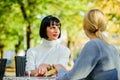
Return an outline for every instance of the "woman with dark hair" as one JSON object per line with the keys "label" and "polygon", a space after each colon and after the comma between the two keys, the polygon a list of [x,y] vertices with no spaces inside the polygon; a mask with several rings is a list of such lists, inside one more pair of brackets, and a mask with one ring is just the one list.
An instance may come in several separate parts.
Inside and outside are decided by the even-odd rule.
{"label": "woman with dark hair", "polygon": [[69,71],[68,72],[64,69],[63,69],[64,67],[60,65],[55,65],[53,66],[57,69],[58,75],[58,80],[120,80],[120,58],[118,53],[114,46],[110,44],[110,43],[107,39],[102,32],[106,30],[107,25],[107,21],[103,12],[98,9],[93,9],[89,11],[84,18],[84,22],[83,27],[85,33],[90,40],[90,41],[87,42],[81,52],[72,69]]}
{"label": "woman with dark hair", "polygon": [[44,17],[41,23],[39,34],[42,39],[43,37],[43,41],[42,44],[38,45],[37,47],[31,48],[27,51],[27,55],[26,56],[27,60],[26,65],[26,72],[30,72],[30,75],[33,76],[44,76],[47,72],[47,71],[51,69],[51,65],[55,64],[59,64],[65,67],[67,67],[68,61],[69,61],[70,51],[67,47],[61,45],[59,40],[57,39],[60,38],[61,34],[61,24],[59,19],[53,16],[49,15],[49,16]]}

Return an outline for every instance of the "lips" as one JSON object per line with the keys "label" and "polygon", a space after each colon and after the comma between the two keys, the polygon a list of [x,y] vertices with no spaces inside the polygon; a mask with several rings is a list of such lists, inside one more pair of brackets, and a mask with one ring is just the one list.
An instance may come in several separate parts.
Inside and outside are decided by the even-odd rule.
{"label": "lips", "polygon": [[54,37],[58,37],[58,34],[53,34]]}

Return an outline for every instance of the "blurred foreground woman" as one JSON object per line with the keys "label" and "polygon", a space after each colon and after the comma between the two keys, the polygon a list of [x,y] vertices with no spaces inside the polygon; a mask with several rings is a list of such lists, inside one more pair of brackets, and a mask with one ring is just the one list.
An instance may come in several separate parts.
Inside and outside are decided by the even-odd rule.
{"label": "blurred foreground woman", "polygon": [[64,70],[62,65],[55,65],[53,66],[57,69],[58,75],[58,80],[120,80],[120,58],[118,53],[114,46],[110,44],[110,43],[103,34],[102,32],[106,30],[106,24],[107,22],[105,16],[102,11],[101,11],[98,9],[93,9],[89,11],[84,18],[84,23],[83,25],[84,31],[87,36],[87,37],[91,40],[87,42],[81,52],[77,60],[74,65],[73,69],[72,70],[68,72],[65,69]]}

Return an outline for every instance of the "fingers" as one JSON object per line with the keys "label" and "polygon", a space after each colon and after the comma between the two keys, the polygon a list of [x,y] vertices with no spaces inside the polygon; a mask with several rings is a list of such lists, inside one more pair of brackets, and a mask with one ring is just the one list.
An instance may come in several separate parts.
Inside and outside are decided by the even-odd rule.
{"label": "fingers", "polygon": [[47,65],[47,69],[48,71],[53,67],[51,65]]}
{"label": "fingers", "polygon": [[47,71],[51,69],[51,66],[47,64],[41,64],[38,69],[39,76],[40,75],[44,75]]}
{"label": "fingers", "polygon": [[43,68],[40,68],[38,72],[40,75],[44,75],[47,71],[47,69],[42,67]]}
{"label": "fingers", "polygon": [[56,68],[57,65],[52,65],[53,68],[57,69],[57,66]]}
{"label": "fingers", "polygon": [[54,67],[53,65],[52,68],[48,71],[46,72],[44,76],[47,76],[45,77],[54,75],[58,72],[57,71]]}
{"label": "fingers", "polygon": [[55,66],[55,64],[51,66],[52,65],[45,64],[41,64],[38,69],[38,74],[36,75],[45,76],[53,76],[51,75],[57,74],[58,70],[62,68],[63,70],[64,68],[65,67],[60,64],[56,64]]}

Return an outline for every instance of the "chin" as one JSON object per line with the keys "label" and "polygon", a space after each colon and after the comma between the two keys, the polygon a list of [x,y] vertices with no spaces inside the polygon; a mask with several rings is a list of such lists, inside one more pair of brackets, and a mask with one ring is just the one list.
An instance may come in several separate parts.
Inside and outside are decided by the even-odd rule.
{"label": "chin", "polygon": [[57,40],[58,38],[54,39],[52,40]]}
{"label": "chin", "polygon": [[54,38],[52,39],[47,39],[50,41],[57,40],[59,38]]}
{"label": "chin", "polygon": [[53,38],[53,40],[57,40],[59,38]]}

